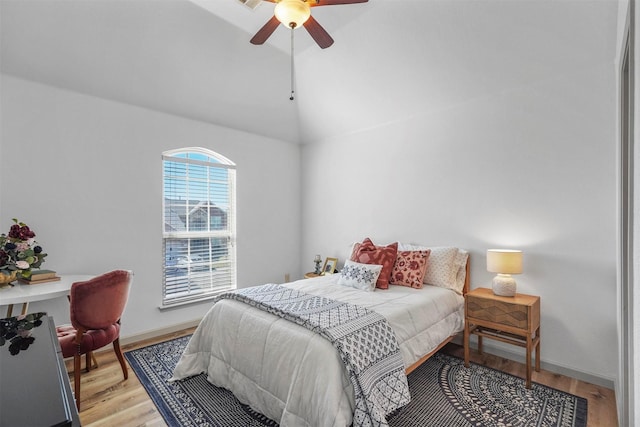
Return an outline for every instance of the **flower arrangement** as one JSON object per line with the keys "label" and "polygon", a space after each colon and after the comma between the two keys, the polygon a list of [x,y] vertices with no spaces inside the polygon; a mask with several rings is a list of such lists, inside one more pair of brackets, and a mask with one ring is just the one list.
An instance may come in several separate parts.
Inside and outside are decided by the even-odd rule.
{"label": "flower arrangement", "polygon": [[47,254],[43,252],[43,248],[34,241],[35,233],[25,224],[14,218],[14,223],[7,234],[0,234],[0,273],[6,276],[14,276],[19,274],[23,277],[27,278],[31,277],[31,268],[39,268]]}

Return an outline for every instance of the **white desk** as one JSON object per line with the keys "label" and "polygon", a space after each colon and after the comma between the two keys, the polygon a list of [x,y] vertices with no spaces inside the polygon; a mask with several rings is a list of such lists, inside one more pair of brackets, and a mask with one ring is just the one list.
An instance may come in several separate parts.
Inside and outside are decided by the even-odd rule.
{"label": "white desk", "polygon": [[0,306],[8,305],[7,316],[11,318],[14,304],[23,304],[22,310],[21,314],[26,314],[28,309],[28,302],[52,299],[68,295],[72,284],[75,282],[88,280],[94,277],[93,275],[61,275],[61,280],[53,282],[49,282],[37,284],[25,284],[18,282],[12,287],[8,288],[0,288]]}

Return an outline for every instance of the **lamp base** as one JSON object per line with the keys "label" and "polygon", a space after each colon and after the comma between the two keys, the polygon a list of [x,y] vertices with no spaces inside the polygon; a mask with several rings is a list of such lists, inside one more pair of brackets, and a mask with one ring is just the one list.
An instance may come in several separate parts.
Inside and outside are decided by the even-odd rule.
{"label": "lamp base", "polygon": [[512,297],[516,295],[516,282],[514,278],[510,275],[506,274],[499,274],[494,277],[492,284],[492,290],[495,295]]}

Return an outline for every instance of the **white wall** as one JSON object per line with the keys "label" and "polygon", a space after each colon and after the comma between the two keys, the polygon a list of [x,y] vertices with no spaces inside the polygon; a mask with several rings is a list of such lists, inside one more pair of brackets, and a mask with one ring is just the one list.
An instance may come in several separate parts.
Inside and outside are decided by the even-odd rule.
{"label": "white wall", "polygon": [[[338,256],[343,263],[350,243],[368,236],[378,243],[401,241],[432,245],[454,245],[471,250],[471,288],[490,286],[492,275],[485,270],[485,251],[493,247],[518,248],[524,250],[524,273],[517,278],[519,292],[540,295],[542,312],[541,343],[543,366],[559,368],[611,385],[617,374],[616,305],[616,120],[615,74],[613,64],[603,63],[573,68],[525,86],[499,91],[429,113],[418,113],[398,121],[304,147],[302,155],[303,195],[303,265],[310,269],[313,255]],[[497,346],[508,351],[516,351],[513,346]]]}
{"label": "white wall", "polygon": [[[623,259],[624,255],[622,233],[627,233],[628,240],[633,241],[633,226],[628,227],[620,220],[618,226],[619,233],[618,240],[618,263],[619,267],[618,278],[617,312],[618,316],[618,345],[619,351],[618,374],[615,389],[619,424],[631,427],[640,423],[634,420],[633,390],[635,381],[633,367],[634,362],[633,351],[634,344],[632,319],[634,310],[633,295],[628,286],[634,287],[632,282],[628,284],[623,281],[627,262]],[[619,0],[618,5],[617,32],[617,51],[615,67],[617,73],[616,90],[619,105],[623,106],[622,93],[624,89],[622,79],[622,66],[627,40],[631,30],[630,21],[630,9],[631,3],[627,0]],[[620,148],[617,154],[620,166],[629,159],[623,158],[622,123],[625,112],[622,108],[617,108],[617,116],[618,128],[617,143]],[[619,166],[617,173],[620,182],[618,190],[619,198],[619,219],[623,216],[624,201],[633,196],[624,193],[622,184],[627,179],[623,174],[623,169]],[[630,64],[629,72],[633,74],[633,64]],[[634,268],[633,263],[630,259],[631,267]],[[633,280],[632,276],[629,280]]]}
{"label": "white wall", "polygon": [[634,117],[633,124],[634,166],[633,191],[634,224],[633,247],[635,261],[633,269],[633,287],[631,291],[632,296],[630,316],[633,320],[633,324],[628,326],[632,329],[632,342],[629,343],[633,357],[631,369],[633,377],[630,379],[632,390],[630,390],[629,427],[640,426],[640,407],[636,404],[640,393],[640,258],[638,254],[640,250],[640,153],[638,142],[638,136],[640,132],[640,85],[640,39],[637,24],[640,20],[640,8],[638,8],[637,3],[632,1],[630,5],[630,15],[633,56],[632,75],[634,93],[633,110]]}
{"label": "white wall", "polygon": [[[65,272],[96,272],[118,267],[136,270],[136,283],[123,330],[125,336],[197,318],[204,313],[208,303],[159,313],[161,269],[160,152],[180,146],[202,145],[233,159],[238,165],[239,285],[279,281],[283,274],[312,270],[314,254],[345,256],[349,243],[369,235],[377,242],[401,240],[427,244],[454,244],[471,250],[473,286],[487,286],[492,276],[484,270],[484,250],[495,245],[525,249],[525,273],[518,277],[520,291],[542,295],[542,355],[545,362],[606,379],[615,378],[617,366],[615,283],[615,83],[613,63],[598,62],[609,47],[607,2],[494,2],[485,10],[479,2],[430,2],[438,11],[410,16],[417,25],[367,33],[354,24],[331,32],[341,41],[312,61],[301,55],[297,64],[299,75],[327,77],[299,83],[296,102],[309,107],[299,122],[314,135],[329,135],[317,145],[304,147],[301,166],[299,147],[262,137],[43,86],[3,75],[0,155],[0,231],[16,216],[32,225],[50,254],[46,266]],[[369,3],[369,12],[388,24],[387,2]],[[367,130],[336,137],[347,121]],[[375,52],[357,50],[359,39],[375,39]],[[348,65],[332,57],[340,52],[358,60]],[[66,308],[64,299],[53,308],[58,319]],[[14,49],[18,58],[31,58],[20,44]],[[366,119],[393,121],[372,128]],[[51,305],[33,304],[32,309],[50,309]],[[405,37],[399,46],[389,34]],[[393,56],[377,55],[386,48]],[[373,109],[382,103],[390,109]]]}
{"label": "white wall", "polygon": [[[238,285],[242,287],[273,281],[282,282],[286,273],[299,277],[300,205],[300,151],[297,145],[58,89],[2,75],[2,122],[0,172],[0,229],[8,229],[14,216],[28,223],[49,255],[44,266],[65,273],[99,273],[118,268],[131,269],[135,272],[134,284],[123,320],[123,337],[135,335],[200,318],[211,304],[204,303],[163,311],[157,310],[161,300],[162,272],[162,192],[161,153],[168,149],[192,146],[201,146],[216,151],[237,163],[237,233]],[[53,314],[57,323],[68,321],[68,305],[65,298],[52,301],[32,304],[29,311],[42,310]]]}

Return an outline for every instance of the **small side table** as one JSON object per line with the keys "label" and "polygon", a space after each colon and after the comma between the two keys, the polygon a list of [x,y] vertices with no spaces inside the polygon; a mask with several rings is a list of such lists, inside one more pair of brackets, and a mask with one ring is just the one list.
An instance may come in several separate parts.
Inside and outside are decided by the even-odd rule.
{"label": "small side table", "polygon": [[313,278],[321,276],[321,274],[317,274],[313,272],[306,272],[304,276],[306,279]]}
{"label": "small side table", "polygon": [[470,335],[475,333],[478,337],[478,352],[482,355],[482,341],[484,337],[526,348],[526,388],[531,388],[532,364],[532,352],[535,348],[535,371],[540,372],[540,297],[522,294],[517,294],[513,297],[496,296],[489,288],[477,288],[466,294],[465,301],[465,319],[464,344],[465,366],[469,367]]}

